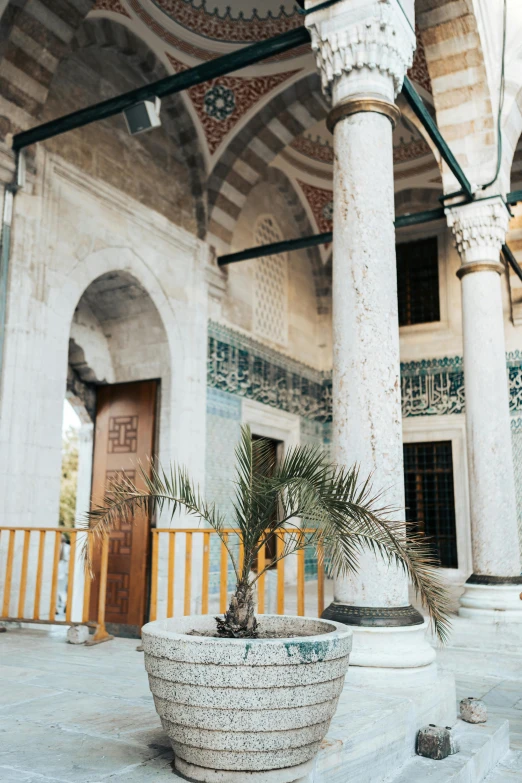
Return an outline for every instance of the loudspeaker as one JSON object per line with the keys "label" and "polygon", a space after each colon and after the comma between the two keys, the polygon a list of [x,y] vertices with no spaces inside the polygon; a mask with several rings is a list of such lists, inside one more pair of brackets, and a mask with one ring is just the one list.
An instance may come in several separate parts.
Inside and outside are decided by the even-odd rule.
{"label": "loudspeaker", "polygon": [[134,135],[148,131],[156,127],[161,126],[160,112],[161,100],[157,97],[154,101],[142,101],[123,111],[125,118],[129,134]]}

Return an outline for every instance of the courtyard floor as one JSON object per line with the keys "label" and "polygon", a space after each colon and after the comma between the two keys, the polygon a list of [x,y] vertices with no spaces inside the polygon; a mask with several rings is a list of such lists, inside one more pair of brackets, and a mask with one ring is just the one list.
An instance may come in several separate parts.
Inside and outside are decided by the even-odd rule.
{"label": "courtyard floor", "polygon": [[[137,640],[119,639],[89,648],[67,644],[64,629],[42,630],[11,628],[0,636],[0,782],[5,783],[96,783],[109,780],[120,780],[129,783],[180,779],[172,770],[172,752],[155,711],[143,664],[143,653],[137,651]],[[510,719],[512,752],[488,780],[492,783],[522,782],[522,647],[513,642],[502,652],[494,651],[494,639],[484,648],[478,635],[477,642],[458,633],[456,644],[442,651],[439,656],[441,665],[453,671],[456,677],[458,698],[471,695],[483,697],[491,714]]]}

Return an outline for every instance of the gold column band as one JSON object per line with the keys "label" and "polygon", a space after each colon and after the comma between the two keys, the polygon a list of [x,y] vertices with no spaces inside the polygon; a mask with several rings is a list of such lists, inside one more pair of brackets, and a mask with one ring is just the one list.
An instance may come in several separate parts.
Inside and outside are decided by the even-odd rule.
{"label": "gold column band", "polygon": [[473,262],[468,264],[463,265],[456,273],[459,279],[468,274],[483,271],[494,271],[501,275],[504,271],[504,266],[499,262]]}
{"label": "gold column band", "polygon": [[387,116],[390,120],[394,129],[400,117],[400,111],[395,104],[382,99],[371,97],[355,97],[347,100],[332,108],[327,116],[326,123],[329,131],[332,133],[336,124],[342,119],[353,114],[363,112],[375,112]]}

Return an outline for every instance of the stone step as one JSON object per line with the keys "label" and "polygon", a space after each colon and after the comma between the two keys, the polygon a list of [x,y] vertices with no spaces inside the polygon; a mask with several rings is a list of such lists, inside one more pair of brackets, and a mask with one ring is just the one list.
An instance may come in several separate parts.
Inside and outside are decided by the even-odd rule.
{"label": "stone step", "polygon": [[454,698],[454,684],[452,678],[439,673],[433,682],[424,682],[422,687],[402,688],[398,694],[390,684],[386,693],[368,688],[345,686],[341,695],[336,713],[317,757],[314,772],[309,779],[314,783],[345,783],[350,780],[359,783],[384,783],[413,756],[417,728],[428,723],[447,725],[453,724],[455,719]]}
{"label": "stone step", "polygon": [[[486,724],[471,725],[458,720],[454,730],[460,743],[460,752],[445,759],[437,761],[416,756],[409,761],[396,776],[391,778],[391,783],[452,783],[490,783],[489,775],[496,773],[500,762],[505,758],[509,751],[509,723],[505,720],[490,718]],[[504,778],[491,778],[494,783],[499,783]],[[506,778],[506,783],[518,778]]]}
{"label": "stone step", "polygon": [[522,751],[510,751],[500,762],[493,772],[490,773],[485,780],[485,783],[513,783],[522,781]]}

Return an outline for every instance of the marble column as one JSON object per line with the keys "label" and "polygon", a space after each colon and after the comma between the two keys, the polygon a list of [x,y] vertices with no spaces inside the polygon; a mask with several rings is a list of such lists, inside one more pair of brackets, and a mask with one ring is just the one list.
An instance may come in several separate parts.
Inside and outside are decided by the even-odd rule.
{"label": "marble column", "polygon": [[466,424],[473,566],[473,573],[467,581],[459,612],[460,616],[495,622],[522,621],[522,582],[518,535],[507,378],[501,280],[504,269],[499,260],[500,249],[505,240],[509,217],[506,206],[498,196],[447,210],[448,221],[454,233],[461,260],[459,272],[462,290],[463,340]]}
{"label": "marble column", "polygon": [[[382,503],[399,509],[398,520],[404,519],[404,491],[398,310],[395,247],[393,157],[392,132],[399,115],[394,101],[414,52],[416,36],[397,2],[347,0],[306,16],[325,93],[331,97],[332,108],[327,123],[334,136],[333,321],[333,426],[334,456],[337,464],[359,464],[361,478],[373,473],[373,489],[382,492]],[[436,655],[424,638],[427,623],[409,603],[407,578],[403,571],[368,552],[361,555],[358,575],[336,580],[334,601],[323,615],[354,627],[354,645],[350,665],[383,669],[427,667]]]}

